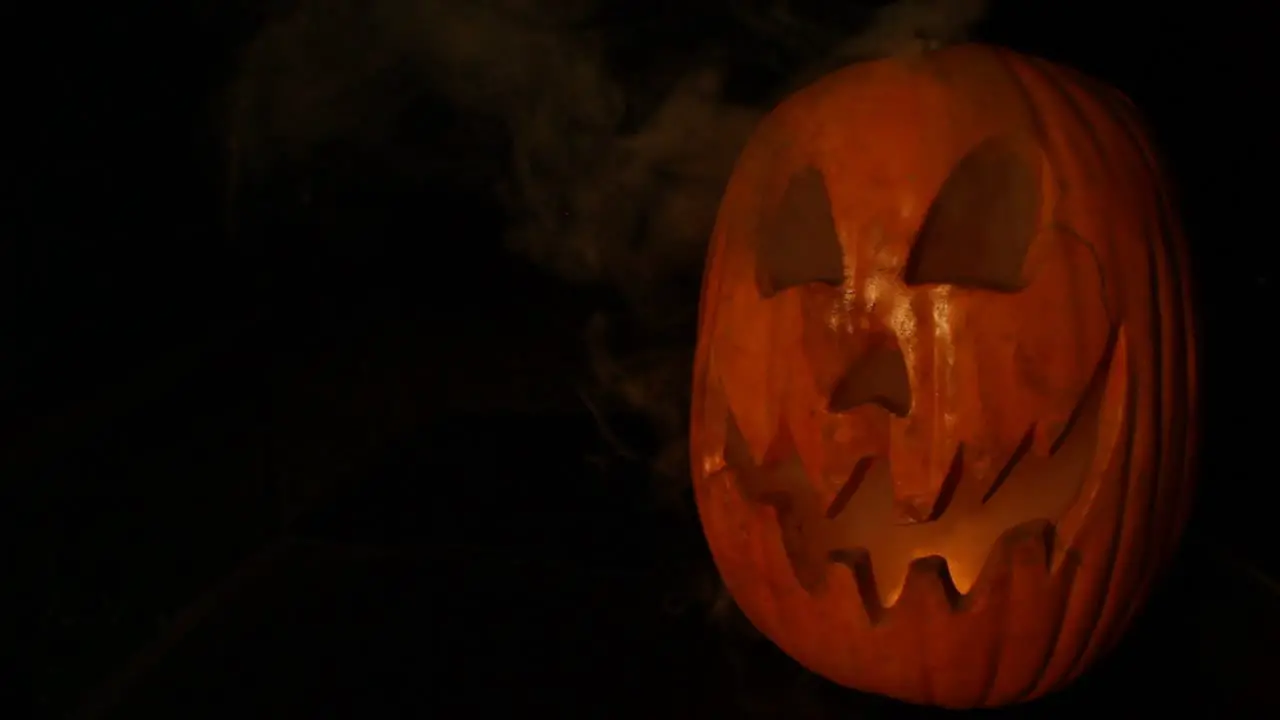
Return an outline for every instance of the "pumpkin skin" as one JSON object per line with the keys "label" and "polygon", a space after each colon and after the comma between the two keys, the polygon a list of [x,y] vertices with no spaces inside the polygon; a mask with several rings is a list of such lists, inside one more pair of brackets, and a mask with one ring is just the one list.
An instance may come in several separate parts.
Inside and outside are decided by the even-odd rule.
{"label": "pumpkin skin", "polygon": [[695,493],[704,534],[728,590],[757,629],[808,669],[843,685],[916,703],[958,708],[998,706],[1032,699],[1068,684],[1115,644],[1175,549],[1191,504],[1196,411],[1194,334],[1185,244],[1149,143],[1131,104],[1116,91],[1065,68],[1001,48],[971,44],[849,66],[798,92],[765,117],[746,146],[723,195],[704,275],[694,376],[690,440]]}

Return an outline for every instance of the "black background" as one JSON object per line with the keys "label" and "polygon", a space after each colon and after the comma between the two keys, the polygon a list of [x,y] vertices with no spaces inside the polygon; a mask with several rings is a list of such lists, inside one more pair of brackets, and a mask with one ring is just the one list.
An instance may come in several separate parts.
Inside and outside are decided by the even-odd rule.
{"label": "black background", "polygon": [[[711,622],[697,590],[711,576],[705,546],[691,514],[658,506],[643,468],[612,454],[574,389],[583,373],[582,323],[612,299],[610,288],[570,286],[500,249],[506,217],[491,184],[506,151],[501,132],[430,97],[413,110],[416,151],[440,160],[431,174],[408,179],[378,158],[331,154],[278,173],[229,213],[222,136],[211,99],[234,73],[234,58],[261,22],[253,3],[169,3],[163,11],[108,4],[32,24],[18,44],[10,166],[18,175],[4,265],[17,271],[6,285],[0,414],[6,506],[14,510],[11,587],[28,600],[34,621],[19,623],[12,702],[55,716],[86,702],[124,717],[378,717],[519,707],[573,715],[898,716],[915,712],[827,686],[756,639],[733,617]],[[997,3],[977,37],[1073,65],[1123,89],[1144,110],[1169,161],[1192,246],[1202,328],[1204,432],[1200,500],[1179,567],[1118,653],[1070,692],[1019,712],[1171,708],[1202,715],[1276,707],[1266,680],[1280,670],[1280,564],[1275,556],[1272,452],[1279,399],[1271,373],[1276,277],[1272,263],[1277,113],[1269,79],[1276,11],[1248,2],[1101,11],[1080,3]],[[708,37],[732,33],[719,3],[652,2],[611,13],[606,25],[630,63],[670,62]],[[765,96],[779,84],[748,35],[731,39],[741,93]],[[463,264],[424,261],[423,246],[455,226],[469,228]],[[641,421],[619,416],[616,422],[645,444]],[[796,2],[816,18],[851,11]],[[304,175],[314,190],[305,204],[293,189]]]}

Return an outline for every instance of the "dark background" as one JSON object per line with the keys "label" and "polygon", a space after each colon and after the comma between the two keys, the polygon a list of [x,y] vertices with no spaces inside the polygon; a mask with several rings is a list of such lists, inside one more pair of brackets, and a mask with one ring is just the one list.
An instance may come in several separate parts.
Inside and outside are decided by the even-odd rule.
{"label": "dark background", "polygon": [[[56,717],[81,706],[121,717],[379,717],[520,707],[572,715],[895,716],[915,712],[828,686],[794,666],[715,601],[714,574],[687,498],[656,490],[647,461],[668,438],[639,412],[582,397],[591,380],[583,326],[604,307],[630,329],[632,344],[693,342],[687,324],[653,330],[610,282],[572,283],[502,245],[518,211],[497,191],[511,150],[501,122],[464,109],[426,88],[376,144],[326,146],[265,170],[232,196],[221,92],[238,74],[238,59],[275,5],[192,2],[145,10],[106,4],[31,26],[15,81],[13,227],[6,235],[6,341],[0,352],[0,463],[11,527],[9,591],[24,600],[6,690],[17,707]],[[1171,708],[1206,717],[1279,706],[1266,682],[1280,670],[1280,565],[1274,550],[1271,452],[1280,397],[1271,376],[1276,277],[1272,263],[1277,117],[1269,81],[1276,12],[1263,3],[1225,2],[1126,16],[1073,3],[996,3],[974,36],[1067,63],[1121,87],[1147,114],[1176,181],[1197,272],[1202,331],[1204,440],[1199,506],[1179,566],[1118,653],[1071,691],[1020,712]],[[597,18],[612,59],[626,78],[694,62],[714,38],[742,103],[766,105],[819,52],[734,23],[727,3],[648,3]],[[792,3],[800,17],[854,34],[868,18],[864,4]],[[653,295],[689,310],[697,290],[674,280]],[[639,457],[618,451],[612,433]]]}

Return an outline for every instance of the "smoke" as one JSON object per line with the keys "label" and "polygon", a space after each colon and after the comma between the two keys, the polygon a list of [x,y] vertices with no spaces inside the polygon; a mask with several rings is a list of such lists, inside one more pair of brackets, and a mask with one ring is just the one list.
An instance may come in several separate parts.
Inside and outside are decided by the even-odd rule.
{"label": "smoke", "polygon": [[960,41],[985,11],[980,0],[905,0],[877,8],[867,3],[834,3],[824,14],[785,0],[726,0],[720,3],[595,3],[588,0],[297,0],[276,14],[247,48],[231,96],[230,133],[241,173],[248,177],[300,159],[334,140],[373,144],[388,133],[398,114],[425,94],[445,98],[462,113],[494,119],[504,128],[511,153],[493,178],[514,219],[507,246],[569,281],[608,285],[624,300],[619,307],[599,313],[585,332],[595,374],[592,407],[628,408],[649,418],[661,442],[652,454],[659,498],[687,503],[687,464],[684,448],[698,281],[721,190],[755,122],[783,95],[839,65],[917,47]]}

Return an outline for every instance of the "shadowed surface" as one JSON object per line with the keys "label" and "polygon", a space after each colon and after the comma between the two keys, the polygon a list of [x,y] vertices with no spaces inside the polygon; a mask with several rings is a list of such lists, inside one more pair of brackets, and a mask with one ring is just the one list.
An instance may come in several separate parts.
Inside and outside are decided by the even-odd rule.
{"label": "shadowed surface", "polygon": [[[399,717],[434,711],[468,715],[491,709],[535,710],[573,715],[773,717],[781,710],[804,717],[912,717],[925,712],[861,696],[814,679],[765,643],[724,635],[703,618],[664,611],[664,599],[693,545],[679,527],[657,528],[638,503],[628,503],[582,461],[583,450],[599,443],[587,418],[471,417],[443,418],[384,458],[366,487],[308,522],[305,538],[285,545],[267,566],[233,592],[123,696],[107,717]],[[1175,574],[1116,654],[1068,692],[1014,712],[1036,717],[1050,711],[1068,714],[1102,707],[1206,716],[1276,707],[1269,679],[1280,669],[1280,619],[1275,596],[1193,540]],[[496,474],[529,475],[531,483],[497,495],[486,481]],[[558,484],[535,483],[527,468],[540,467]],[[525,429],[501,435],[502,453],[493,452],[496,427]]]}

